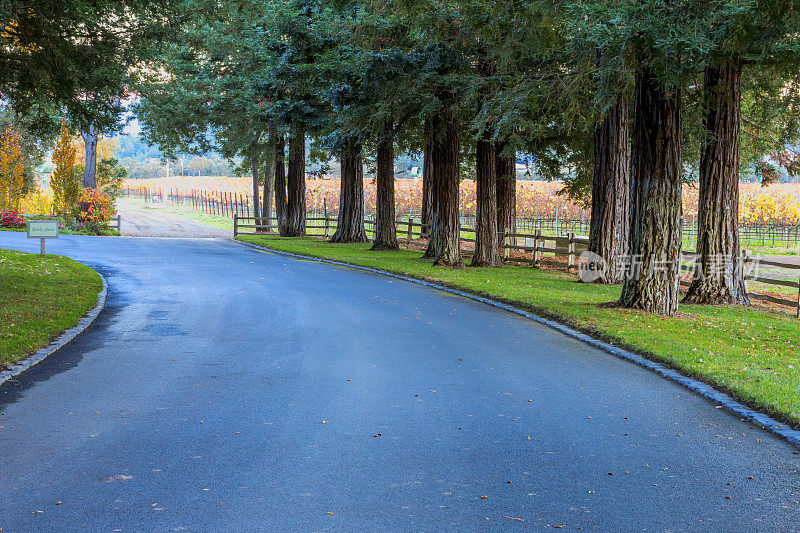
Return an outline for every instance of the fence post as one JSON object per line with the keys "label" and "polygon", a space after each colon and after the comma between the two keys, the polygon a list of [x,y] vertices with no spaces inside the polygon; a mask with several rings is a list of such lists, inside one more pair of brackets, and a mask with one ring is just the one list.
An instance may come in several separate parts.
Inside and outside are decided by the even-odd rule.
{"label": "fence post", "polygon": [[508,249],[509,241],[509,235],[508,233],[504,231],[503,234],[503,260],[505,261],[509,259],[509,247]]}
{"label": "fence post", "polygon": [[327,238],[329,237],[329,222],[326,201],[325,197],[323,200],[323,204],[324,226],[324,237]]}
{"label": "fence post", "polygon": [[575,267],[575,233],[571,231],[568,235],[568,269],[571,269]]}
{"label": "fence post", "polygon": [[121,233],[121,215],[118,214],[116,218],[117,218],[117,222],[118,228],[117,226],[117,231]]}
{"label": "fence post", "polygon": [[[797,315],[796,313],[797,318],[800,318],[800,288],[798,290],[798,296]],[[800,278],[798,278],[798,283],[800,287],[800,279]]]}
{"label": "fence post", "polygon": [[534,239],[533,262],[533,266],[536,266],[538,262],[540,257],[540,253],[538,249],[541,243],[541,229],[536,229]]}
{"label": "fence post", "polygon": [[234,236],[235,238],[238,234],[238,214],[234,212],[233,216],[233,220],[234,224],[233,225],[233,230]]}

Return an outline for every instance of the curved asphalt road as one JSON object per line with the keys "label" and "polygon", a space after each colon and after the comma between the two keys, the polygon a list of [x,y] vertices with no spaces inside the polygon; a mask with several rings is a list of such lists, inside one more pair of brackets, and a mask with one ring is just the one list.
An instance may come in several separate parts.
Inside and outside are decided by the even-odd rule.
{"label": "curved asphalt road", "polygon": [[[793,447],[733,417],[673,383],[530,321],[468,300],[389,278],[263,253],[220,240],[65,237],[48,243],[48,249],[90,263],[109,277],[109,305],[94,324],[74,342],[17,379],[0,386],[0,526],[3,531],[421,531],[538,530],[556,526],[594,531],[792,531],[800,529],[800,456]],[[38,243],[18,233],[0,233],[0,246],[35,251]]]}

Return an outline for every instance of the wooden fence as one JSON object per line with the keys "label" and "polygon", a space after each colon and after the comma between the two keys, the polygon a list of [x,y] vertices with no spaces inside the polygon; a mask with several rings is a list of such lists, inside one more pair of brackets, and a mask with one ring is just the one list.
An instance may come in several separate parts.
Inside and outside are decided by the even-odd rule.
{"label": "wooden fence", "polygon": [[[541,230],[537,230],[532,233],[513,233],[504,235],[503,255],[504,261],[529,264],[533,266],[545,265],[565,268],[569,271],[577,270],[579,255],[588,249],[588,237],[577,235],[573,232],[558,236],[543,235]],[[794,308],[796,317],[800,318],[800,277],[795,281],[770,278],[751,273],[752,267],[761,265],[800,271],[800,265],[783,262],[763,260],[745,255],[745,265],[751,267],[744,276],[746,280],[775,286],[798,288],[798,301],[773,295],[748,291],[749,298]],[[234,236],[243,235],[264,235],[275,234],[276,228],[273,217],[256,219],[255,217],[241,215],[234,213],[233,217],[234,223]],[[409,245],[421,239],[426,239],[428,226],[416,221],[412,217],[395,220],[398,239],[402,243]],[[310,216],[306,218],[307,235],[329,238],[336,229],[337,216]],[[461,242],[466,245],[462,250],[463,254],[468,256],[472,254],[470,247],[475,241],[475,228],[461,227]],[[697,256],[697,252],[683,252],[681,270],[685,272],[694,272],[695,268],[683,263],[693,261]],[[366,235],[374,237],[375,231],[375,217],[366,217],[365,222]],[[690,280],[681,280],[680,285],[686,286],[690,285]],[[552,256],[566,258],[566,262],[555,260]],[[254,230],[249,232],[242,232],[241,228]],[[516,255],[511,256],[511,250],[517,251]]]}
{"label": "wooden fence", "polygon": [[233,192],[223,191],[192,190],[187,193],[174,189],[170,189],[165,193],[160,187],[151,189],[144,188],[140,189],[123,189],[124,194],[129,197],[141,199],[148,203],[158,203],[176,206],[189,206],[195,210],[209,214],[232,218],[234,214],[242,216],[251,216],[251,197]]}

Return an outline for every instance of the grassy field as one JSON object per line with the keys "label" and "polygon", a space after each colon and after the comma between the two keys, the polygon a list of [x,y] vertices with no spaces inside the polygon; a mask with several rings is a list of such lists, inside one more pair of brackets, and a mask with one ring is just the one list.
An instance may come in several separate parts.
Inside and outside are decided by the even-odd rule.
{"label": "grassy field", "polygon": [[102,288],[101,277],[90,268],[65,257],[56,255],[47,255],[42,258],[37,255],[0,249],[0,367],[23,358],[48,344],[54,338],[64,331],[75,326],[88,310],[96,306],[98,294]]}
{"label": "grassy field", "polygon": [[675,368],[685,374],[712,384],[747,404],[795,426],[800,424],[800,321],[781,314],[758,309],[727,306],[681,305],[680,316],[668,318],[602,305],[618,300],[620,287],[578,283],[574,275],[529,267],[479,268],[450,269],[432,266],[430,260],[422,260],[416,251],[370,252],[368,244],[333,244],[314,238],[291,239],[272,236],[241,236],[240,240],[279,250],[380,269],[407,276],[427,280],[510,303],[566,324]]}

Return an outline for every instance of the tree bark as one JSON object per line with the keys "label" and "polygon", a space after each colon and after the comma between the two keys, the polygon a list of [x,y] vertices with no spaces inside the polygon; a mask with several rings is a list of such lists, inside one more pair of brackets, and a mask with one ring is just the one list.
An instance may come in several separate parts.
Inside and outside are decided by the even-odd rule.
{"label": "tree bark", "polygon": [[376,214],[375,237],[371,250],[399,250],[396,228],[394,162],[394,150],[393,127],[391,122],[386,122],[383,135],[377,147],[376,204]]}
{"label": "tree bark", "polygon": [[463,267],[460,249],[460,227],[459,194],[460,169],[459,164],[460,151],[459,134],[459,123],[457,118],[448,113],[445,117],[434,119],[434,130],[441,128],[441,134],[435,134],[433,158],[433,173],[435,198],[434,229],[435,247],[436,251],[434,265],[456,267]]}
{"label": "tree bark", "polygon": [[281,236],[287,236],[287,208],[286,185],[285,162],[285,139],[283,133],[278,133],[275,138],[275,183],[274,181],[276,219],[278,230]]}
{"label": "tree bark", "polygon": [[678,87],[668,94],[649,68],[645,67],[637,72],[635,94],[632,157],[631,209],[629,235],[629,250],[631,263],[625,276],[619,305],[669,316],[673,315],[678,311],[679,265],[681,246],[681,124],[682,120],[681,93]]}
{"label": "tree bark", "polygon": [[436,258],[436,253],[435,233],[432,229],[435,222],[435,214],[437,210],[435,189],[433,155],[436,149],[434,141],[433,123],[433,119],[426,119],[424,123],[424,133],[423,175],[422,179],[423,183],[421,221],[423,225],[422,230],[427,233],[428,243],[423,258]]}
{"label": "tree bark", "polygon": [[306,231],[305,172],[305,129],[299,125],[295,130],[289,144],[288,180],[287,178],[288,192],[286,235],[290,237],[304,236]]}
{"label": "tree bark", "polygon": [[261,134],[258,132],[255,137],[251,149],[251,165],[253,194],[253,216],[257,225],[261,225],[260,217],[261,213],[260,208],[259,171],[258,165],[259,161],[258,154],[258,143]]}
{"label": "tree bark", "polygon": [[274,123],[270,122],[268,130],[267,148],[265,158],[264,181],[262,208],[263,225],[268,226],[272,225],[271,219],[274,184],[275,140],[275,130]]}
{"label": "tree bark", "polygon": [[597,126],[594,133],[594,172],[592,186],[592,202],[588,249],[603,258],[605,268],[596,282],[610,284],[622,283],[624,271],[618,267],[620,258],[626,254],[628,246],[630,179],[629,128],[628,101],[624,94],[620,93],[615,104],[607,112],[604,118]]}
{"label": "tree bark", "polygon": [[477,205],[476,228],[476,243],[471,266],[492,267],[503,266],[499,250],[497,199],[497,162],[496,145],[489,139],[479,139],[476,144],[476,195]]}
{"label": "tree bark", "polygon": [[498,242],[503,247],[504,235],[516,232],[516,159],[513,155],[507,156],[502,155],[507,148],[507,144],[502,142],[497,144],[495,151],[497,180],[497,191],[496,195],[497,207],[497,214]]}
{"label": "tree bark", "polygon": [[341,169],[339,215],[337,222],[337,228],[330,242],[339,243],[368,242],[364,226],[364,200],[362,148],[360,143],[352,143],[345,149],[341,159]]}
{"label": "tree bark", "polygon": [[704,124],[706,139],[701,153],[700,170],[697,251],[699,255],[697,269],[693,280],[684,299],[685,303],[708,304],[731,304],[750,305],[743,274],[744,264],[740,248],[738,225],[741,105],[741,64],[738,59],[720,66],[712,65],[705,68],[704,90],[706,101]]}
{"label": "tree bark", "polygon": [[85,145],[85,163],[83,181],[83,187],[86,189],[94,189],[97,185],[96,177],[97,159],[98,131],[95,126],[89,126],[86,130],[81,132]]}

